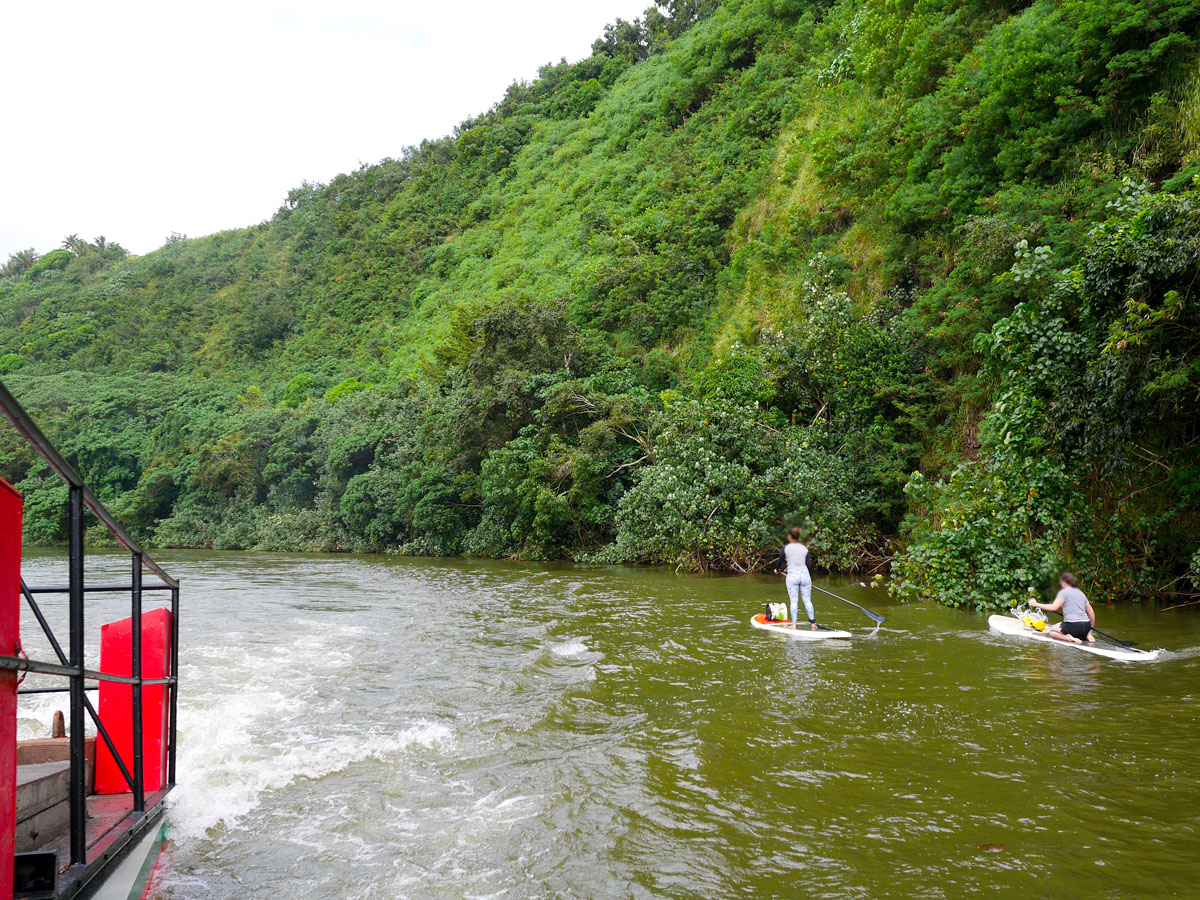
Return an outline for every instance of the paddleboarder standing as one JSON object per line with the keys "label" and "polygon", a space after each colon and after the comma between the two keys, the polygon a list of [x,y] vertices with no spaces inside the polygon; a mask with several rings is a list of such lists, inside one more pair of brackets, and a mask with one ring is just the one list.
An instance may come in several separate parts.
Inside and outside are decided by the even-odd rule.
{"label": "paddleboarder standing", "polygon": [[789,597],[792,628],[798,627],[798,600],[802,598],[811,630],[818,631],[811,599],[812,582],[809,567],[814,559],[811,552],[801,539],[802,535],[800,528],[793,526],[788,531],[785,544],[781,548],[775,569],[776,574],[785,573],[785,584]]}

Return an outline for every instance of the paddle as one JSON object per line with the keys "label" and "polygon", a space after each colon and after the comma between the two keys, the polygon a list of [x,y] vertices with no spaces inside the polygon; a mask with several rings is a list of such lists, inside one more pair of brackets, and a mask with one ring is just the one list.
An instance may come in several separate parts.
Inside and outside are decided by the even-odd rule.
{"label": "paddle", "polygon": [[812,588],[859,609],[878,624],[884,622],[884,617],[877,613],[833,593],[819,587],[814,584]]}
{"label": "paddle", "polygon": [[[1095,634],[1115,644],[1127,647],[1136,647],[1138,642],[1122,640],[1098,630],[1093,627],[1091,631]],[[1063,614],[1057,610],[1049,610],[1061,618]]]}

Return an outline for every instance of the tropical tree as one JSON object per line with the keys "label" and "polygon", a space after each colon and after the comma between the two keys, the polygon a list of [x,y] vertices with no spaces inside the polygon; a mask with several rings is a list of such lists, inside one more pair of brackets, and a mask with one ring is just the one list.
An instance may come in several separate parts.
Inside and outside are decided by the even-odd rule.
{"label": "tropical tree", "polygon": [[2,271],[5,276],[12,277],[19,277],[27,271],[37,262],[39,255],[33,247],[13,253],[9,258]]}
{"label": "tropical tree", "polygon": [[65,237],[61,244],[62,248],[69,250],[78,257],[84,256],[92,250],[92,245],[85,240],[80,238],[77,234],[72,234]]}

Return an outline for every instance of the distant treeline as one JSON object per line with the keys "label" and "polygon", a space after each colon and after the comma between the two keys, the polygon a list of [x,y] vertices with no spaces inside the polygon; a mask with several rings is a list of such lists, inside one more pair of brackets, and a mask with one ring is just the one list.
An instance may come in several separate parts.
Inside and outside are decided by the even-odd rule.
{"label": "distant treeline", "polygon": [[[270,222],[195,240],[173,235],[160,250],[135,259],[113,242],[68,236],[60,250],[16,253],[0,271],[0,375],[125,523],[150,545],[484,555],[750,570],[763,566],[785,523],[804,524],[823,566],[891,573],[900,594],[983,608],[1045,588],[1060,567],[1076,568],[1095,598],[1188,598],[1200,579],[1200,0],[695,1],[677,0],[608,27],[585,61],[550,65],[450,135],[330,182],[297,188]],[[0,431],[0,473],[25,492],[27,540],[55,544],[64,540],[64,491],[9,431]]]}

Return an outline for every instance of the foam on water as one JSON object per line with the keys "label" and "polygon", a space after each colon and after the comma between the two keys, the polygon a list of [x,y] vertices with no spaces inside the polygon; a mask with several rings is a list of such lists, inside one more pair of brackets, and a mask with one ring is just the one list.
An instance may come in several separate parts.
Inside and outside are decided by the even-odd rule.
{"label": "foam on water", "polygon": [[297,619],[292,626],[298,631],[283,652],[256,653],[240,641],[197,649],[191,656],[198,661],[182,668],[181,681],[192,689],[181,694],[179,784],[173,798],[171,820],[179,839],[201,838],[217,827],[232,828],[261,804],[265,795],[302,779],[321,779],[368,759],[383,761],[412,747],[429,749],[449,744],[453,737],[447,725],[427,720],[412,721],[395,731],[385,730],[376,723],[343,723],[337,713],[337,698],[321,695],[339,670],[351,667],[356,659],[346,648],[364,634],[364,629],[347,626],[332,628]]}
{"label": "foam on water", "polygon": [[393,734],[373,733],[322,740],[299,746],[285,747],[277,743],[265,745],[246,745],[236,741],[222,741],[220,751],[210,744],[207,755],[193,750],[180,757],[190,767],[179,784],[170,820],[181,838],[203,837],[216,826],[235,827],[242,818],[260,805],[266,793],[284,788],[300,779],[319,779],[345,770],[355,763],[371,760],[383,762],[412,747],[429,749],[451,745],[453,736],[448,726],[431,722],[417,722]]}
{"label": "foam on water", "polygon": [[551,651],[554,655],[562,657],[571,657],[580,655],[588,651],[587,645],[580,639],[572,639],[567,641],[557,644],[551,646]]}
{"label": "foam on water", "polygon": [[46,738],[51,736],[51,727],[54,711],[61,711],[66,715],[69,708],[68,695],[60,694],[27,695],[20,698],[18,706],[17,729],[17,737],[18,741],[36,738]]}

